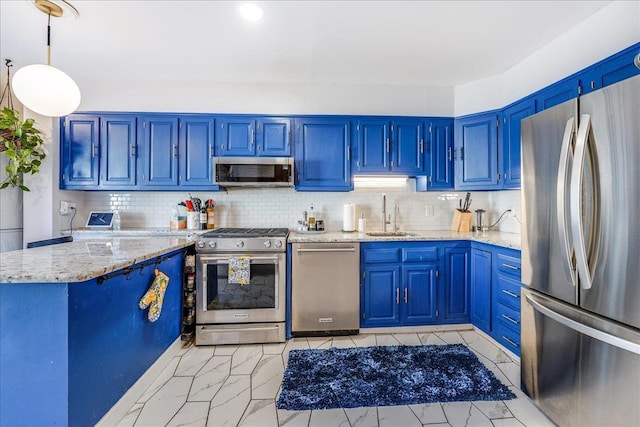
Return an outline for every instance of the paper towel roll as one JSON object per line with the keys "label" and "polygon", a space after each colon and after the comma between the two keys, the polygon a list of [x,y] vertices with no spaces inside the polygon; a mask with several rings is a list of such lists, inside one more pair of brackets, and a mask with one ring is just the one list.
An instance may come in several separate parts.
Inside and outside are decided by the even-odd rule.
{"label": "paper towel roll", "polygon": [[343,225],[342,230],[349,232],[355,231],[356,226],[355,211],[355,204],[349,203],[344,205],[343,214]]}

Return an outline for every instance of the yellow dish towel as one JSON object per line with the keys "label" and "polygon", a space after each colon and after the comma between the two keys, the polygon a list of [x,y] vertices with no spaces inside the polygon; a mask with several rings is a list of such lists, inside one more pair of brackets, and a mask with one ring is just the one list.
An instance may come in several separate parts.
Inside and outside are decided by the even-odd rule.
{"label": "yellow dish towel", "polygon": [[169,279],[167,275],[155,268],[155,276],[148,290],[141,299],[138,306],[142,309],[149,307],[148,317],[149,321],[154,322],[159,318],[161,312],[164,296]]}
{"label": "yellow dish towel", "polygon": [[228,283],[232,284],[236,284],[243,285],[249,284],[250,280],[250,258],[247,254],[243,256],[233,256],[229,257],[228,278]]}

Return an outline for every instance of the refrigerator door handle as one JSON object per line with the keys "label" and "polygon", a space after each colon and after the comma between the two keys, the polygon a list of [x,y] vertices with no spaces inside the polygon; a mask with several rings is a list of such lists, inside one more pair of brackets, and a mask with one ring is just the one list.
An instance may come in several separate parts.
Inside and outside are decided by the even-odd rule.
{"label": "refrigerator door handle", "polygon": [[571,174],[570,189],[570,201],[571,225],[577,268],[582,289],[590,289],[592,286],[592,276],[589,268],[585,237],[583,230],[582,207],[582,180],[584,171],[589,133],[591,130],[591,117],[586,114],[580,115],[580,123],[577,134],[574,161]]}
{"label": "refrigerator door handle", "polygon": [[557,312],[552,309],[545,306],[545,304],[533,295],[529,294],[525,298],[527,303],[531,305],[533,309],[545,316],[552,319],[565,326],[582,334],[615,347],[623,349],[636,354],[640,356],[640,343],[632,342],[619,337],[588,326],[578,321]]}
{"label": "refrigerator door handle", "polygon": [[571,273],[571,283],[575,288],[576,282],[574,268],[572,262],[572,249],[570,244],[571,236],[570,234],[571,230],[567,228],[566,184],[572,152],[572,148],[571,144],[575,134],[575,117],[571,117],[567,121],[565,128],[558,167],[557,188],[556,194],[557,196],[557,223],[562,253],[565,255],[565,259]]}

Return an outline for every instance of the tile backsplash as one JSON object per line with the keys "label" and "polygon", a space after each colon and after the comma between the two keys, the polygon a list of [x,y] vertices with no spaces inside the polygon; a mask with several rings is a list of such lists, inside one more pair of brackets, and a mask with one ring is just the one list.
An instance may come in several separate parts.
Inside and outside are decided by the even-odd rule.
{"label": "tile backsplash", "polygon": [[[343,204],[352,203],[356,205],[356,216],[363,214],[367,221],[367,230],[380,230],[382,219],[382,192],[387,194],[387,212],[393,215],[395,204],[399,205],[398,226],[403,230],[447,229],[450,225],[453,211],[457,206],[459,199],[465,196],[465,191],[439,192],[415,192],[415,180],[410,179],[404,187],[380,189],[359,189],[349,192],[297,192],[291,188],[232,189],[218,192],[191,192],[192,196],[204,201],[211,198],[215,201],[216,227],[284,227],[295,229],[304,212],[313,204],[317,217],[324,219],[326,230],[339,231],[343,226]],[[123,228],[158,227],[168,227],[172,209],[180,202],[190,197],[188,192],[86,192],[78,209],[78,218],[84,219],[75,221],[74,228],[80,227],[90,211],[111,210],[120,210]],[[505,209],[514,209],[516,215],[506,214],[495,229],[508,232],[520,233],[520,225],[516,219],[520,217],[520,190],[494,192],[472,192],[472,211],[479,208],[486,209],[485,221],[492,225]]]}

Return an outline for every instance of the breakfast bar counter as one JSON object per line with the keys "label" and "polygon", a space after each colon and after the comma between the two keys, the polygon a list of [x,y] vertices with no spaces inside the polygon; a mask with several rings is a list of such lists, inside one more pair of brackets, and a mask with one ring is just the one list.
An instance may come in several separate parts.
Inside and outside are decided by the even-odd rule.
{"label": "breakfast bar counter", "polygon": [[[0,403],[0,425],[94,425],[165,351],[179,338],[182,318],[182,279],[185,249],[194,242],[183,237],[107,237],[14,251],[0,254]],[[148,302],[161,303],[158,319],[153,319],[148,307],[141,308],[139,304],[144,295],[150,295]],[[160,292],[147,294],[158,278],[167,284]]]}

